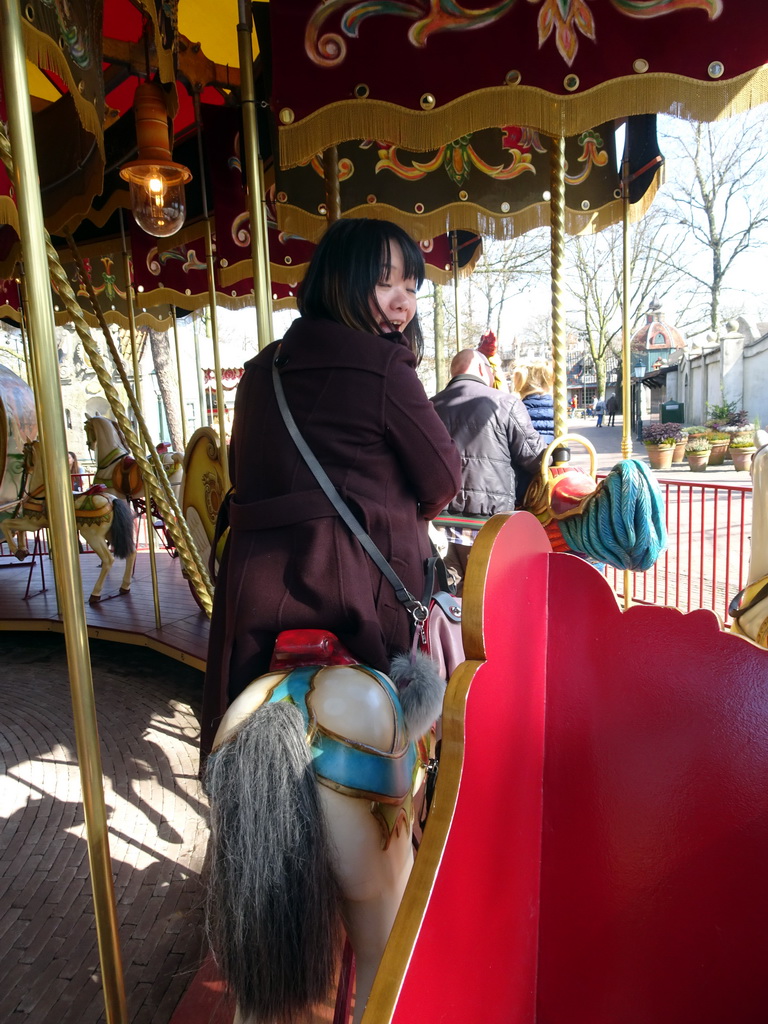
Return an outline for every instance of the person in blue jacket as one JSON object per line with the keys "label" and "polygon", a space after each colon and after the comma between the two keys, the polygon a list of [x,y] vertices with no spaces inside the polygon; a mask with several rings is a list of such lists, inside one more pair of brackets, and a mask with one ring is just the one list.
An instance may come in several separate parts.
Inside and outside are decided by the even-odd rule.
{"label": "person in blue jacket", "polygon": [[[533,426],[547,446],[554,440],[554,412],[553,393],[554,371],[551,363],[544,361],[535,361],[530,363],[518,364],[513,371],[512,380],[512,389],[519,395],[529,414]],[[517,499],[520,504],[533,477],[529,474],[520,474],[517,483]]]}

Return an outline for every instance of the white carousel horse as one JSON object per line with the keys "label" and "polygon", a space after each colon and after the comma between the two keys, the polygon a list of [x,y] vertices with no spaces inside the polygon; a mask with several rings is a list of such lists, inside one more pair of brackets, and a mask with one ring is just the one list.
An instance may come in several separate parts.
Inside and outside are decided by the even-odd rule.
{"label": "white carousel horse", "polygon": [[[94,484],[103,483],[111,493],[124,498],[144,497],[144,485],[139,465],[129,451],[115,422],[96,413],[92,416],[86,415],[85,430],[88,447],[94,452],[97,468],[93,478]],[[182,477],[182,456],[170,450],[170,444],[161,441],[156,447],[177,497]]]}
{"label": "white carousel horse", "polygon": [[413,738],[426,732],[440,711],[444,686],[421,704],[415,717],[404,711],[395,685],[386,675],[357,664],[344,652],[335,663],[313,663],[306,644],[340,645],[333,635],[313,630],[282,633],[272,663],[286,666],[254,681],[232,704],[222,719],[204,777],[211,804],[211,830],[206,908],[208,938],[218,965],[238,1005],[235,1021],[253,1024],[289,1024],[327,997],[335,979],[342,927],[346,932],[356,958],[355,1024],[360,1019],[412,867],[412,805],[421,763]]}
{"label": "white carousel horse", "polygon": [[[94,604],[100,600],[103,586],[116,557],[125,560],[125,570],[120,589],[121,594],[129,593],[136,554],[132,515],[124,502],[107,493],[98,486],[74,497],[76,529],[101,560],[101,571],[88,602]],[[17,515],[0,523],[5,540],[10,550],[20,561],[29,554],[24,534],[45,528],[49,525],[46,507],[42,462],[39,458],[39,441],[31,441],[24,445],[25,469],[28,475],[26,494],[22,496]],[[14,537],[15,533],[21,535],[18,544]]]}
{"label": "white carousel horse", "polygon": [[764,647],[768,647],[768,444],[764,444],[754,455],[751,469],[753,489],[751,553],[746,587],[734,599],[729,610],[733,619],[731,631],[749,638]]}

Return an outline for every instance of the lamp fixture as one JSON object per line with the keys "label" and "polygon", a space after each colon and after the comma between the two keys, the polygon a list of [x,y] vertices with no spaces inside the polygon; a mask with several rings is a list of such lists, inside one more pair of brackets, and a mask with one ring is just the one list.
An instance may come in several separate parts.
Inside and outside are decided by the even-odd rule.
{"label": "lamp fixture", "polygon": [[167,110],[163,90],[157,82],[147,81],[137,87],[134,102],[138,151],[138,159],[127,164],[120,170],[120,177],[129,182],[132,213],[137,223],[144,231],[153,236],[164,237],[175,234],[183,226],[186,216],[185,185],[193,177],[187,167],[172,160],[169,142]]}

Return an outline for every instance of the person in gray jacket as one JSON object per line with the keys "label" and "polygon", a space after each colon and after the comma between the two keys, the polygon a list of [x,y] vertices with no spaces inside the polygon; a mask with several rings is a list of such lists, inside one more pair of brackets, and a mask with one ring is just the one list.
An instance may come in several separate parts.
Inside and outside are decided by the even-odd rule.
{"label": "person in gray jacket", "polygon": [[[450,367],[451,379],[446,387],[432,398],[435,409],[460,451],[462,463],[462,482],[460,490],[447,507],[447,516],[478,518],[478,526],[453,526],[446,529],[448,548],[444,561],[456,577],[463,579],[471,546],[484,520],[497,513],[513,511],[515,507],[516,473],[519,469],[533,475],[538,471],[542,454],[547,446],[534,428],[524,404],[518,396],[495,389],[493,368],[485,355],[474,349],[464,349],[455,356]],[[461,581],[456,592],[461,593]]]}

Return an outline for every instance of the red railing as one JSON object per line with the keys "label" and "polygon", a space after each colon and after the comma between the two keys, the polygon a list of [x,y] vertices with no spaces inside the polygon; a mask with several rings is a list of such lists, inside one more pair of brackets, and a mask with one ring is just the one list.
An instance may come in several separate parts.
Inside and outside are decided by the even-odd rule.
{"label": "red railing", "polygon": [[[746,583],[750,551],[751,521],[751,482],[728,485],[696,481],[686,482],[661,477],[658,481],[665,500],[665,519],[668,536],[668,548],[650,571],[632,574],[632,600],[637,603],[675,606],[685,612],[700,608],[711,608],[729,626],[728,606],[731,599]],[[622,598],[624,590],[624,573],[608,568],[604,575]]]}
{"label": "red railing", "polygon": [[[674,606],[685,612],[701,608],[711,608],[729,626],[728,606],[731,599],[746,583],[750,551],[751,521],[751,482],[730,485],[707,483],[697,480],[682,482],[678,479],[666,479],[662,476],[658,479],[665,501],[665,519],[668,536],[668,548],[652,569],[644,573],[633,573],[631,596],[634,603]],[[608,567],[604,574],[617,594],[624,598],[624,573]],[[147,550],[147,523],[144,515],[137,523],[137,544],[140,550]],[[162,552],[162,536],[158,536],[157,549]]]}

